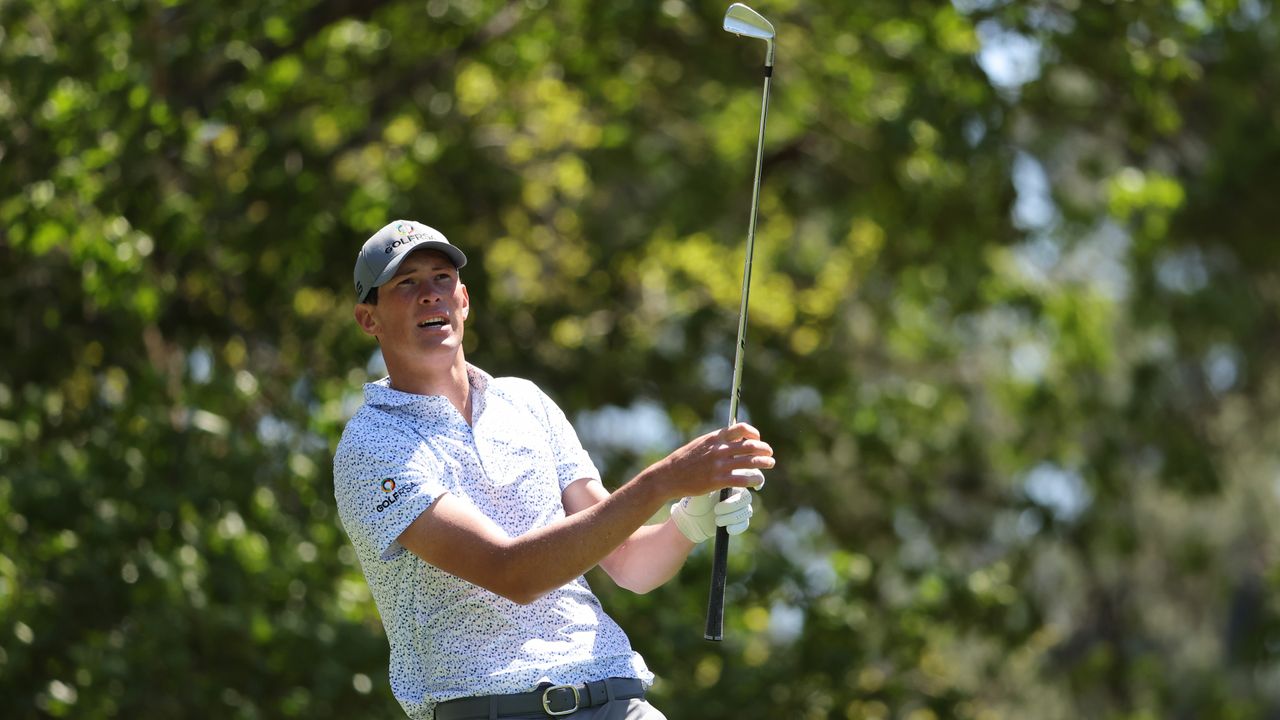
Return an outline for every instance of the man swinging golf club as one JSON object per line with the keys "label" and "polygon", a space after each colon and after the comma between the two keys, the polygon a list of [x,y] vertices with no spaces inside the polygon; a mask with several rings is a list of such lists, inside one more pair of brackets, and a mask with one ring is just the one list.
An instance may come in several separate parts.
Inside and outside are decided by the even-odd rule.
{"label": "man swinging golf club", "polygon": [[[582,575],[597,564],[621,587],[643,593],[672,579],[695,544],[713,536],[720,526],[735,534],[746,530],[752,511],[748,488],[764,481],[760,471],[774,466],[771,449],[750,425],[739,423],[694,439],[609,493],[562,411],[532,382],[510,377],[495,378],[465,360],[462,339],[472,306],[459,274],[468,258],[439,232],[415,221],[393,221],[367,239],[355,264],[355,320],[381,347],[389,377],[365,385],[365,401],[346,427],[334,458],[335,494],[342,524],[355,548],[389,638],[391,690],[410,717],[444,720],[568,715],[578,720],[663,719],[643,698],[653,676],[622,630],[607,616]],[[643,525],[663,505],[674,500],[670,519],[659,525]],[[728,499],[717,501],[720,488],[731,488]]]}

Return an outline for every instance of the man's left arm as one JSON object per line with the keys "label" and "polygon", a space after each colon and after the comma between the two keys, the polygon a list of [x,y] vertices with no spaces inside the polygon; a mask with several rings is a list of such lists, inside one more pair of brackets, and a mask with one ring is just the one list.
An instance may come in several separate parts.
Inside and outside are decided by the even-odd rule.
{"label": "man's left arm", "polygon": [[[637,593],[645,593],[667,582],[677,573],[695,544],[715,535],[717,524],[728,526],[731,534],[738,534],[746,529],[752,511],[750,492],[743,488],[735,488],[732,500],[718,503],[710,496],[686,499],[673,508],[672,517],[660,524],[641,526],[599,564],[619,586]],[[568,420],[558,406],[540,390],[530,384],[540,401],[555,457],[562,490],[562,503],[566,516],[585,510],[609,497],[610,493],[599,480],[599,475]],[[758,477],[757,489],[763,486],[764,477],[757,469],[748,473]]]}
{"label": "man's left arm", "polygon": [[[664,523],[641,526],[599,564],[619,586],[637,593],[645,593],[667,582],[677,573],[695,544],[714,537],[718,526],[726,526],[731,534],[738,534],[746,530],[753,511],[751,493],[745,488],[732,488],[729,500],[718,501],[717,492],[695,498],[686,498],[672,507],[672,515]],[[599,480],[584,478],[569,484],[562,496],[562,502],[567,516],[582,511],[610,496]],[[758,477],[762,487],[764,476],[756,470],[747,475]]]}
{"label": "man's left arm", "polygon": [[[627,540],[600,562],[600,565],[619,586],[637,593],[646,593],[674,577],[695,545],[678,528],[673,520],[669,518],[661,524],[640,526]],[[564,491],[562,497],[566,516],[586,509],[608,497],[609,493],[598,480],[584,478],[571,483]]]}

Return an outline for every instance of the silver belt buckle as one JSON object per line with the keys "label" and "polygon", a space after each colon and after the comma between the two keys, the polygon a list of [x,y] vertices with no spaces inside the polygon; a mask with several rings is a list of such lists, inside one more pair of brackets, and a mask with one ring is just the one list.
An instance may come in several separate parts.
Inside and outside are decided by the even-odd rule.
{"label": "silver belt buckle", "polygon": [[[544,690],[541,701],[544,711],[550,716],[561,716],[570,714],[579,710],[580,700],[580,696],[577,688],[573,685],[555,685]],[[568,690],[572,692],[574,701],[573,705],[570,709],[559,711],[552,710],[550,703],[550,694],[557,690]]]}

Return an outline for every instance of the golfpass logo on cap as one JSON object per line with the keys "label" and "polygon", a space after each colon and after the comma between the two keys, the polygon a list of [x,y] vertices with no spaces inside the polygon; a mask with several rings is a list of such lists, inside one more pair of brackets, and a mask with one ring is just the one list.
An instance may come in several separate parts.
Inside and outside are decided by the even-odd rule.
{"label": "golfpass logo on cap", "polygon": [[394,230],[396,238],[385,245],[384,254],[391,255],[398,247],[408,247],[427,240],[443,239],[443,236],[424,226],[420,226],[428,232],[418,232],[413,223],[402,222],[395,224]]}
{"label": "golfpass logo on cap", "polygon": [[441,252],[459,269],[466,265],[467,258],[460,249],[452,245],[442,233],[417,221],[397,220],[387,224],[365,242],[357,257],[355,265],[354,280],[357,302],[363,302],[371,289],[380,286],[394,276],[400,265],[410,252],[424,248]]}

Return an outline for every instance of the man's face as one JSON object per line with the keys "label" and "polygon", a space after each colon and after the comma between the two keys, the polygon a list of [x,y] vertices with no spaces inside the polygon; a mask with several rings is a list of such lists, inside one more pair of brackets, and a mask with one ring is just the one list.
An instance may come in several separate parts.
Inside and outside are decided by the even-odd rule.
{"label": "man's face", "polygon": [[356,318],[366,333],[377,337],[385,354],[412,355],[455,349],[461,346],[464,330],[464,322],[469,312],[469,297],[452,262],[442,253],[425,249],[412,252],[401,264],[396,274],[378,289],[378,305],[362,303],[356,306]]}

